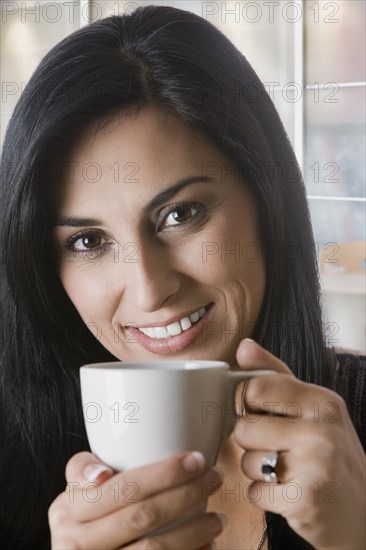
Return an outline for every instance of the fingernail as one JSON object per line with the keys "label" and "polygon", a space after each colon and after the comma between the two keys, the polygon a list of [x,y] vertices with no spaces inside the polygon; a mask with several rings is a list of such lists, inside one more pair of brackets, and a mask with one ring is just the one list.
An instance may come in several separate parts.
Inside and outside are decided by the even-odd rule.
{"label": "fingernail", "polygon": [[192,451],[189,455],[185,456],[182,462],[182,465],[185,470],[189,472],[192,472],[201,470],[205,464],[205,459],[204,455],[200,452],[196,451]]}
{"label": "fingernail", "polygon": [[220,484],[222,481],[224,477],[224,473],[223,472],[219,467],[215,466],[210,469],[206,474],[203,479],[204,482],[207,483]]}
{"label": "fingernail", "polygon": [[254,340],[250,338],[245,338],[245,341],[252,343],[256,343],[255,340]]}
{"label": "fingernail", "polygon": [[110,468],[105,465],[101,464],[90,464],[85,467],[85,468],[83,472],[84,477],[89,481],[91,482],[96,480],[99,475],[103,472],[108,472],[113,475],[113,471]]}
{"label": "fingernail", "polygon": [[221,513],[219,513],[212,516],[208,518],[209,527],[210,531],[214,534],[217,534],[221,532],[228,523],[228,520],[226,515]]}

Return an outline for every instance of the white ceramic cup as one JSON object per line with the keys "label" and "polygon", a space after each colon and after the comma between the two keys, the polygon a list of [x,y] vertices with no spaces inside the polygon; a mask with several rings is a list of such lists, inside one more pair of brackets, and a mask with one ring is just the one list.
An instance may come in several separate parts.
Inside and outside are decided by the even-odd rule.
{"label": "white ceramic cup", "polygon": [[[215,464],[222,442],[232,432],[237,416],[235,412],[235,389],[238,383],[259,375],[274,374],[271,370],[251,371],[230,371],[227,362],[200,360],[160,360],[156,361],[100,363],[85,365],[80,368],[81,389],[85,424],[91,450],[100,460],[117,471],[135,468],[162,460],[176,453],[190,450],[200,451],[205,457],[207,464],[211,466]],[[149,534],[155,535],[182,524],[205,511],[209,488],[203,487],[203,493],[207,489],[207,495],[203,494],[202,503],[180,518]]]}

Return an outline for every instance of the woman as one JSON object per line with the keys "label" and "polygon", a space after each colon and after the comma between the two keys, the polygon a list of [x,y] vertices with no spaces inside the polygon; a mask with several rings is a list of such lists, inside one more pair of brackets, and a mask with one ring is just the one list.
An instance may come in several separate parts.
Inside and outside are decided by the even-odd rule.
{"label": "woman", "polygon": [[[167,7],[146,6],[129,15],[106,18],[67,37],[46,55],[30,80],[8,126],[2,157],[2,258],[1,452],[1,543],[4,548],[208,548],[217,536],[218,548],[362,548],[365,544],[364,526],[365,408],[364,392],[365,358],[339,354],[326,347],[322,324],[316,256],[303,182],[291,146],[273,105],[249,63],[213,25],[191,13]],[[223,472],[206,467],[199,455],[187,452],[141,469],[116,474],[91,455],[83,423],[78,368],[86,362],[157,358],[225,359],[234,368],[270,368],[278,373],[249,381],[241,398],[246,413],[221,449],[218,464]],[[195,506],[202,497],[202,481],[209,479],[216,492],[209,498],[207,514],[177,530],[154,537],[143,536]],[[139,500],[133,503],[112,500],[108,486],[132,482],[140,484]],[[104,488],[103,498],[91,506],[83,493],[84,483],[94,481]],[[199,335],[188,326],[197,322],[197,312],[202,318]],[[172,325],[183,334],[165,334],[166,325]],[[239,500],[228,493],[239,483]],[[175,325],[183,317],[185,327]],[[204,319],[210,308],[210,323]],[[358,400],[352,393],[357,384]]]}

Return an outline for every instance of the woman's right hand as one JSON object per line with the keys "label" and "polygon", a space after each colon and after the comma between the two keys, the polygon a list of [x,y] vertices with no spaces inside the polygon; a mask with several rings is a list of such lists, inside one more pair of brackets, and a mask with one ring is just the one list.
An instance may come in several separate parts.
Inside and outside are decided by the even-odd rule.
{"label": "woman's right hand", "polygon": [[190,550],[214,547],[209,544],[222,532],[225,521],[221,514],[207,513],[199,516],[182,526],[154,536],[145,535],[178,518],[197,506],[221,486],[222,478],[215,468],[206,467],[201,453],[184,452],[153,464],[117,473],[108,468],[89,452],[81,452],[74,455],[68,462],[66,468],[66,489],[52,503],[48,511],[52,550],[113,550],[123,548],[127,550],[158,549],[174,549],[178,548]]}

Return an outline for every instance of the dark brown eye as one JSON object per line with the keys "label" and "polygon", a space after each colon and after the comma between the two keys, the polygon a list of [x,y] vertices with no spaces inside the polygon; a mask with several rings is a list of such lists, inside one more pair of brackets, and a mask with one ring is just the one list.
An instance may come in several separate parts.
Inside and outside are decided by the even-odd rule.
{"label": "dark brown eye", "polygon": [[189,209],[186,209],[179,207],[175,209],[172,214],[174,219],[175,220],[179,222],[183,222],[190,218],[191,216]]}
{"label": "dark brown eye", "polygon": [[92,250],[100,246],[102,242],[102,239],[100,235],[94,234],[89,234],[78,238],[74,243],[73,246],[74,249],[79,251],[84,250]]}
{"label": "dark brown eye", "polygon": [[195,216],[196,212],[198,212],[198,208],[191,206],[178,206],[171,210],[169,214],[166,217],[164,225],[167,226],[172,226],[182,224],[188,221]]}
{"label": "dark brown eye", "polygon": [[101,239],[99,236],[94,236],[96,235],[92,236],[89,236],[83,237],[82,241],[84,246],[87,248],[94,248],[100,245]]}

